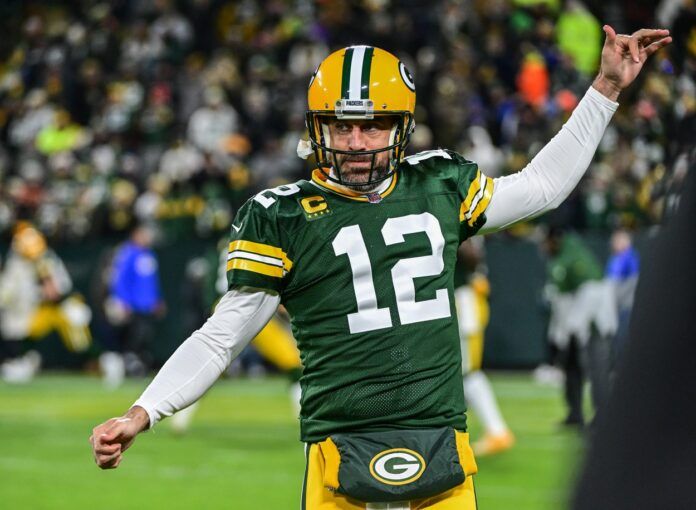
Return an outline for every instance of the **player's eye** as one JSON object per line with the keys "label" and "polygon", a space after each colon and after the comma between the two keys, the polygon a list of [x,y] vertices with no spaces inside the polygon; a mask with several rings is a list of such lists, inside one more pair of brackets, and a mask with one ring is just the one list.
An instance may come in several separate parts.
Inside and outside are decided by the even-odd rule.
{"label": "player's eye", "polygon": [[391,128],[392,124],[389,119],[381,119],[379,120],[375,120],[370,122],[366,122],[362,127],[363,131],[370,133],[377,133]]}

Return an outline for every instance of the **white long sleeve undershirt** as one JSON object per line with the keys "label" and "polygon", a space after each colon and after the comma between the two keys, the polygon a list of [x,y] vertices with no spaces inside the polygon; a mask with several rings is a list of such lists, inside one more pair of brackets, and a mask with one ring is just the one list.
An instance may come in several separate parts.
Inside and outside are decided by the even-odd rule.
{"label": "white long sleeve undershirt", "polygon": [[[226,293],[207,322],[181,345],[165,364],[150,385],[134,404],[143,407],[149,415],[151,428],[160,420],[192,404],[210,388],[231,362],[268,322],[280,303],[280,298],[277,294],[259,289],[242,287],[232,289]],[[618,105],[591,87],[560,132],[538,153],[524,170],[516,174],[494,179],[494,191],[486,214],[487,220],[481,231],[489,232],[501,229],[519,221],[537,216],[558,206],[570,193],[577,184],[587,168],[610,120]]]}
{"label": "white long sleeve undershirt", "polygon": [[144,408],[149,415],[151,428],[160,420],[190,405],[201,397],[217,380],[227,367],[262,329],[274,314],[280,302],[279,294],[246,287],[230,289],[222,298],[216,307],[214,312],[202,327],[185,340],[164,365],[149,386],[134,404]]}
{"label": "white long sleeve undershirt", "polygon": [[587,169],[600,142],[604,132],[618,106],[616,102],[610,100],[591,86],[562,128],[542,149],[522,171],[514,174],[494,179],[494,187],[490,203],[486,211],[486,221],[479,233],[487,233],[505,228],[517,222],[533,218],[553,209],[562,203],[576,186]]}

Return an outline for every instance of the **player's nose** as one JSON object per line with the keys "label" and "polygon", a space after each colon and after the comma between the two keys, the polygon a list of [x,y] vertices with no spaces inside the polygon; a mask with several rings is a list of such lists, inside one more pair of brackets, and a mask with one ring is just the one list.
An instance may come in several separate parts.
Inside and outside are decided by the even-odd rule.
{"label": "player's nose", "polygon": [[355,151],[358,150],[366,150],[367,148],[364,134],[360,125],[353,125],[351,131],[349,141],[349,150]]}

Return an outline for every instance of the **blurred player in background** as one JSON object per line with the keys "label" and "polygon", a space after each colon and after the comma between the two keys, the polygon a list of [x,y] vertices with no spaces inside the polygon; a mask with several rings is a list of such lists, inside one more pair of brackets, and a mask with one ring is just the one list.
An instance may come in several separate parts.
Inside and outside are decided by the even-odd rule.
{"label": "blurred player in background", "polygon": [[589,376],[593,403],[596,410],[601,409],[607,399],[609,388],[610,354],[610,342],[617,329],[617,314],[612,288],[602,277],[601,267],[595,256],[577,235],[566,233],[560,228],[550,228],[545,243],[545,249],[549,256],[547,292],[551,306],[551,314],[549,322],[549,339],[559,350],[559,356],[565,375],[564,391],[568,412],[563,424],[569,426],[583,426],[585,422],[583,407],[583,388],[585,379]]}
{"label": "blurred player in background", "polygon": [[156,233],[153,225],[139,224],[134,227],[128,240],[115,251],[112,265],[109,297],[105,305],[107,318],[118,330],[119,346],[123,354],[126,374],[140,376],[145,374],[152,366],[151,350],[149,344],[154,335],[156,324],[166,313],[166,305],[161,294],[158,262],[153,247]]}
{"label": "blurred player in background", "polygon": [[632,245],[632,239],[630,233],[623,229],[618,229],[611,235],[611,255],[606,265],[605,276],[611,283],[614,291],[618,316],[618,329],[613,338],[612,346],[613,364],[617,362],[626,344],[631,313],[639,275],[639,257]]}
{"label": "blurred player in background", "polygon": [[119,335],[119,326],[122,316],[118,314],[119,310],[110,306],[111,283],[113,272],[113,260],[117,247],[110,246],[102,252],[97,263],[90,286],[89,300],[92,306],[93,314],[92,330],[97,341],[101,352],[98,361],[104,385],[109,390],[117,389],[123,382],[125,377],[125,368]]}
{"label": "blurred player in background", "polygon": [[507,450],[513,446],[515,439],[502,416],[491,385],[482,368],[485,330],[488,324],[490,311],[488,300],[490,285],[487,278],[484,257],[484,244],[483,237],[475,237],[466,241],[459,247],[454,279],[455,293],[462,357],[462,372],[464,376],[464,394],[469,410],[474,412],[479,418],[484,430],[484,437],[471,444],[475,454],[480,456],[494,454]]}
{"label": "blurred player in background", "polygon": [[311,139],[298,144],[298,154],[305,157],[314,153],[318,167],[310,180],[266,190],[249,200],[233,220],[228,265],[228,290],[205,325],[185,341],[127,413],[95,427],[90,438],[96,462],[101,468],[116,468],[138,433],[199,399],[283,303],[290,315],[303,360],[301,438],[306,444],[307,464],[301,505],[306,509],[347,510],[383,508],[476,509],[473,475],[478,471],[468,440],[462,382],[460,341],[453,300],[453,275],[458,245],[478,233],[496,231],[555,208],[566,198],[583,175],[617,106],[618,94],[634,80],[650,55],[671,41],[666,30],[641,30],[630,36],[617,34],[607,25],[600,72],[564,127],[520,173],[493,180],[454,151],[430,150],[405,158],[405,149],[414,126],[415,83],[404,63],[383,49],[358,45],[334,52],[323,61],[309,83],[307,121]]}
{"label": "blurred player in background", "polygon": [[84,352],[90,347],[92,338],[89,328],[91,312],[80,296],[73,291],[72,281],[64,264],[54,251],[48,246],[45,237],[30,223],[19,221],[15,227],[10,250],[0,278],[0,326],[9,358],[1,365],[2,378],[9,382],[29,382],[38,370],[41,362],[39,353],[33,350],[23,354],[23,340],[37,341],[44,338],[54,331],[58,333],[65,347],[72,352]]}

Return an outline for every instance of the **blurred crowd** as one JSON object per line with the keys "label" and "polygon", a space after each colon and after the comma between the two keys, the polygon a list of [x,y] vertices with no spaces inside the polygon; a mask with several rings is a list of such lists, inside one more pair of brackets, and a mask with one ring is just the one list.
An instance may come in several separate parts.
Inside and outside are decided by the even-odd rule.
{"label": "blurred crowd", "polygon": [[[295,155],[297,141],[303,136],[307,83],[316,66],[331,50],[353,43],[371,43],[397,54],[413,72],[418,87],[417,128],[411,143],[411,152],[440,146],[460,150],[492,177],[520,170],[560,127],[595,76],[603,37],[597,15],[576,0],[437,0],[424,5],[410,0],[365,0],[346,2],[299,0],[119,0],[100,3],[86,0],[75,2],[11,2],[2,8],[5,37],[0,46],[0,233],[8,235],[17,219],[31,220],[51,241],[78,241],[88,236],[121,236],[137,222],[156,220],[169,239],[219,236],[227,230],[236,208],[254,191],[307,176],[307,164]],[[670,207],[670,196],[686,172],[695,123],[696,11],[693,0],[663,0],[657,9],[613,9],[611,21],[620,32],[659,23],[672,29],[675,44],[652,59],[639,84],[621,97],[621,107],[605,137],[588,177],[559,213],[565,224],[582,230],[651,225]]]}

